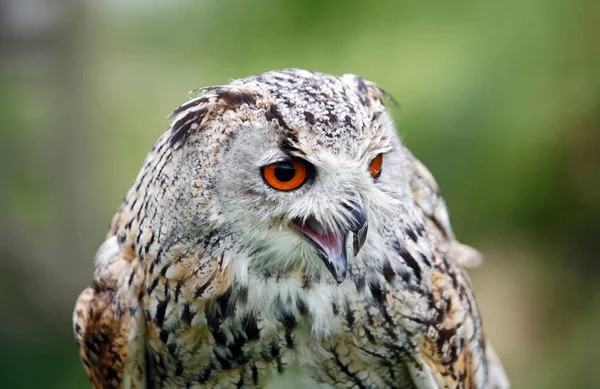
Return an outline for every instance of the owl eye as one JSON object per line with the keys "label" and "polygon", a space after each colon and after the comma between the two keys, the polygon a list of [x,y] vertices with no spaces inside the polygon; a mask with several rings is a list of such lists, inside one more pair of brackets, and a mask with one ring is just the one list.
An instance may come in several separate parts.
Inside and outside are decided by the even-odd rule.
{"label": "owl eye", "polygon": [[371,161],[369,169],[372,177],[375,178],[379,177],[381,173],[383,158],[383,154],[379,154]]}
{"label": "owl eye", "polygon": [[267,184],[278,190],[285,191],[291,191],[301,186],[306,181],[307,175],[307,165],[298,161],[286,161],[284,162],[279,162],[267,165],[262,168],[262,175]]}

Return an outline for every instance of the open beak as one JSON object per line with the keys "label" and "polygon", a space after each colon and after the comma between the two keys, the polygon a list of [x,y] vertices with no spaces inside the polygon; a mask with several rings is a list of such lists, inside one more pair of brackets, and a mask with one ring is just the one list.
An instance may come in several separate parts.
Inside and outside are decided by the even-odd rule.
{"label": "open beak", "polygon": [[339,284],[345,279],[347,270],[348,254],[347,256],[351,238],[351,250],[354,256],[356,256],[364,244],[367,236],[368,226],[368,219],[361,201],[353,207],[351,212],[352,216],[348,229],[341,229],[331,230],[325,227],[312,217],[310,217],[304,222],[297,220],[293,220],[290,224],[291,228],[301,235],[304,238],[315,248],[327,268]]}

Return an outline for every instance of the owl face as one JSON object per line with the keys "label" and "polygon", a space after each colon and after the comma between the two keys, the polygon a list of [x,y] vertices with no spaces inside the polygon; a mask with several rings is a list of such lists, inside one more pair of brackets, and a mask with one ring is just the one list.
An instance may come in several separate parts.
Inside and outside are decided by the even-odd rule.
{"label": "owl face", "polygon": [[319,258],[337,282],[342,282],[345,277],[349,258],[357,255],[368,236],[369,209],[380,192],[378,183],[386,166],[386,153],[390,150],[389,141],[383,133],[347,131],[334,148],[314,140],[327,135],[315,133],[315,128],[308,128],[304,131],[296,131],[294,136],[276,126],[249,123],[236,131],[226,142],[218,159],[219,172],[216,184],[216,195],[222,205],[221,210],[223,218],[232,230],[236,230],[254,254],[254,262],[263,266],[293,266],[297,261],[312,267],[318,265],[314,258]]}
{"label": "owl face", "polygon": [[[292,69],[264,74],[236,81],[224,86],[205,88],[201,96],[185,104],[175,111],[176,118],[164,137],[173,151],[173,171],[177,174],[176,186],[167,194],[176,196],[168,218],[177,218],[207,234],[218,229],[220,236],[227,236],[237,252],[248,252],[249,266],[270,268],[275,267],[288,269],[301,267],[320,271],[324,265],[338,282],[344,281],[349,259],[357,254],[381,218],[377,218],[396,196],[388,196],[391,180],[403,181],[387,166],[399,157],[392,151],[399,143],[392,121],[381,102],[382,90],[354,75],[338,77]],[[183,226],[185,233],[174,233],[189,237],[191,228]]]}

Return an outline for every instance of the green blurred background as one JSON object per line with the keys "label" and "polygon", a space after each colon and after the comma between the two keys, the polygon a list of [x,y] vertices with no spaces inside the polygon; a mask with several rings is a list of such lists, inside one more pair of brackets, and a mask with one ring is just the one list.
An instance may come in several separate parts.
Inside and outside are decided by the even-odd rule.
{"label": "green blurred background", "polygon": [[0,388],[88,388],[71,333],[71,310],[77,295],[91,278],[93,257],[113,213],[137,173],[148,150],[167,125],[166,115],[186,99],[186,91],[277,68],[298,67],[335,74],[356,73],[381,85],[399,101],[401,108],[392,108],[404,141],[435,175],[448,202],[457,237],[481,250],[486,257],[483,267],[470,271],[489,336],[505,365],[514,388],[600,388],[600,255],[596,252],[600,234],[600,2],[583,0],[463,1],[414,2],[402,1],[236,1],[2,0],[0,9]]}

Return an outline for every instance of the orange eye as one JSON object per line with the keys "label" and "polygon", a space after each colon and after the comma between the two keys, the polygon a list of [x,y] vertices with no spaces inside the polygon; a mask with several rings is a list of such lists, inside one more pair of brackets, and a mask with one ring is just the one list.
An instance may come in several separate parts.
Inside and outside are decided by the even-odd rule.
{"label": "orange eye", "polygon": [[378,178],[381,173],[382,164],[383,160],[383,155],[379,154],[372,160],[369,169],[371,174],[373,178]]}
{"label": "orange eye", "polygon": [[287,161],[270,164],[262,168],[263,179],[272,187],[278,190],[285,191],[289,191],[298,188],[306,181],[307,175],[307,168],[304,163],[296,161]]}

